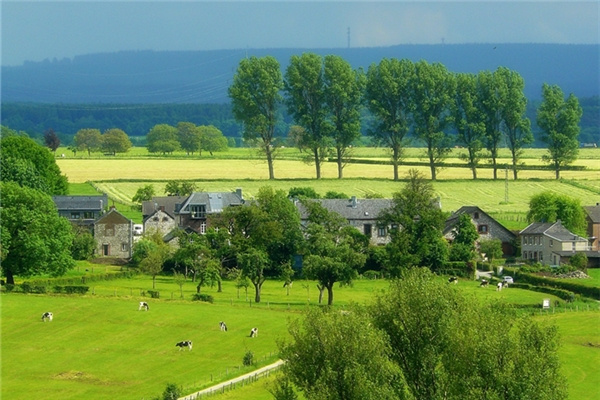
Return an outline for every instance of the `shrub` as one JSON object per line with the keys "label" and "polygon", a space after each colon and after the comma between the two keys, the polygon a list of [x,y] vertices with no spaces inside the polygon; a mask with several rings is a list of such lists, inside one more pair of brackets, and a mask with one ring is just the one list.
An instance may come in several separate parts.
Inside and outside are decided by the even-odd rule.
{"label": "shrub", "polygon": [[84,294],[88,292],[89,288],[89,286],[64,286],[64,292],[67,294]]}
{"label": "shrub", "polygon": [[152,298],[160,298],[160,294],[159,291],[152,290],[148,290],[147,292],[150,296]]}
{"label": "shrub", "polygon": [[195,301],[202,301],[210,303],[213,303],[214,299],[212,295],[195,293],[192,297],[192,300]]}
{"label": "shrub", "polygon": [[166,387],[164,392],[163,393],[162,400],[177,400],[181,395],[181,391],[179,387],[175,384],[172,383],[168,383]]}
{"label": "shrub", "polygon": [[243,359],[243,365],[246,366],[251,366],[254,362],[254,355],[252,351],[247,351],[244,356]]}

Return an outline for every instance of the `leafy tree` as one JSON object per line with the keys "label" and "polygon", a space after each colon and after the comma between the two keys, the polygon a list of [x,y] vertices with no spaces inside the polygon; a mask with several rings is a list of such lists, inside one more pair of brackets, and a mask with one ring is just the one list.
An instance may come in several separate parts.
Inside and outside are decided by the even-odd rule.
{"label": "leafy tree", "polygon": [[293,187],[289,189],[288,196],[290,198],[303,198],[316,199],[320,198],[320,195],[311,187]]}
{"label": "leafy tree", "polygon": [[531,197],[529,203],[529,210],[527,214],[527,218],[529,222],[554,222],[560,220],[563,226],[573,232],[585,234],[586,228],[585,213],[580,200],[548,191],[544,191]]}
{"label": "leafy tree", "polygon": [[26,278],[32,276],[46,273],[52,276],[61,276],[75,265],[70,253],[73,237],[71,225],[65,218],[59,217],[55,205],[50,196],[42,192],[19,185],[13,182],[0,182],[0,190],[2,194],[0,211],[2,224],[1,244],[2,256],[2,275],[6,277],[8,284],[14,284],[14,275]]}
{"label": "leafy tree", "polygon": [[548,154],[541,158],[553,166],[555,173],[556,179],[560,179],[560,170],[577,159],[579,144],[578,137],[580,129],[579,124],[582,114],[582,109],[577,98],[572,94],[565,100],[562,90],[557,85],[552,85],[544,84],[542,90],[542,102],[537,113],[537,124],[541,129],[541,139],[548,145]]}
{"label": "leafy tree", "polygon": [[212,157],[214,151],[215,152],[226,151],[228,148],[228,143],[227,139],[218,128],[211,125],[209,126],[201,127],[202,133],[202,142],[201,146],[202,150],[208,151]]}
{"label": "leafy tree", "polygon": [[73,225],[73,239],[71,247],[71,254],[74,260],[88,260],[92,258],[96,247],[96,241],[88,228]]}
{"label": "leafy tree", "polygon": [[375,125],[369,133],[377,143],[385,146],[391,149],[391,155],[394,172],[394,181],[398,180],[398,166],[402,158],[403,150],[406,144],[406,139],[411,123],[414,104],[411,100],[411,84],[415,77],[415,70],[414,65],[410,60],[384,59],[378,65],[372,64],[368,69],[366,76],[365,101],[369,110],[375,118]]}
{"label": "leafy tree", "polygon": [[320,399],[360,400],[371,399],[404,399],[404,385],[401,372],[388,356],[392,350],[382,332],[373,327],[367,314],[358,308],[343,312],[314,308],[307,311],[302,321],[294,320],[288,328],[291,338],[290,343],[279,343],[281,357],[285,362],[282,367],[284,376],[291,382],[281,382],[278,387],[279,392],[288,393],[285,397],[275,397],[283,399],[293,399],[293,387],[297,387],[307,400]]}
{"label": "leafy tree", "polygon": [[350,197],[346,194],[342,192],[331,191],[327,191],[324,196],[325,199],[349,199]]}
{"label": "leafy tree", "polygon": [[472,172],[473,179],[477,179],[477,167],[481,158],[481,154],[485,133],[485,126],[482,121],[482,117],[478,107],[477,90],[477,77],[473,74],[456,74],[456,81],[457,87],[456,89],[454,103],[452,108],[453,122],[457,132],[456,142],[467,149],[467,154],[461,154],[460,158],[466,161]]}
{"label": "leafy tree", "polygon": [[100,130],[96,129],[80,129],[75,135],[73,140],[77,149],[83,151],[87,151],[89,156],[92,152],[99,151],[102,146],[102,136]]}
{"label": "leafy tree", "polygon": [[478,106],[482,113],[486,131],[485,136],[485,144],[486,148],[490,153],[493,169],[493,178],[497,180],[497,171],[498,167],[497,163],[498,153],[502,140],[502,133],[501,129],[502,117],[502,111],[505,107],[507,92],[506,82],[501,77],[499,72],[481,71],[478,75],[478,94],[479,102]]}
{"label": "leafy tree", "polygon": [[136,194],[132,197],[132,202],[141,204],[143,201],[147,201],[151,200],[154,195],[155,197],[155,189],[153,185],[149,184],[144,186],[137,189]]}
{"label": "leafy tree", "polygon": [[324,56],[324,67],[323,74],[325,94],[325,102],[333,128],[331,136],[336,152],[339,179],[343,178],[343,170],[346,161],[349,157],[352,143],[361,136],[360,111],[363,90],[365,86],[365,77],[362,71],[354,71],[349,63],[340,57],[333,55]]}
{"label": "leafy tree", "polygon": [[152,234],[144,237],[134,244],[132,260],[137,263],[137,265],[143,273],[147,274],[152,276],[153,284],[153,290],[155,287],[156,276],[163,270],[163,266],[166,260],[168,259],[170,251],[169,246],[163,242],[161,234],[157,231]]}
{"label": "leafy tree", "polygon": [[462,256],[458,257],[450,257],[454,261],[462,261],[469,262],[473,260],[475,255],[476,245],[479,235],[475,226],[472,222],[470,216],[467,214],[460,214],[455,230],[453,233],[453,239],[452,248],[457,247],[463,249],[459,252]]}
{"label": "leafy tree", "polygon": [[286,103],[289,114],[293,116],[295,122],[304,129],[303,140],[303,146],[311,151],[316,170],[316,178],[321,179],[321,165],[327,155],[330,144],[330,134],[333,128],[328,120],[328,109],[326,104],[325,91],[326,91],[322,57],[313,53],[305,53],[300,56],[293,55],[285,74],[284,87],[286,94]]}
{"label": "leafy tree", "polygon": [[435,206],[435,193],[431,182],[426,181],[418,170],[410,169],[405,187],[399,192],[394,193],[392,206],[381,213],[378,219],[378,225],[389,227],[390,243],[385,247],[388,252],[389,272],[392,276],[398,276],[399,272],[398,268],[405,268],[415,266],[426,266],[435,270],[441,267],[447,259],[448,248],[442,233],[446,217],[440,208]]}
{"label": "leafy tree", "polygon": [[177,385],[173,383],[169,383],[166,387],[164,393],[163,391],[162,400],[177,400],[180,396],[181,398],[181,389]]}
{"label": "leafy tree", "polygon": [[177,131],[177,138],[179,142],[182,149],[189,155],[195,152],[201,152],[202,137],[202,133],[201,129],[194,124],[190,122],[179,122],[176,127]]}
{"label": "leafy tree", "polygon": [[570,265],[582,271],[587,271],[588,262],[588,258],[586,254],[583,252],[578,252],[571,256],[569,260]]}
{"label": "leafy tree", "polygon": [[3,125],[0,125],[0,137],[2,138],[6,138],[10,136],[18,136],[29,137],[29,136],[26,132],[22,131],[17,132],[17,131]]}
{"label": "leafy tree", "polygon": [[164,154],[171,153],[181,148],[177,136],[178,132],[176,128],[167,124],[158,124],[151,129],[146,136],[147,148],[150,153],[160,153]]}
{"label": "leafy tree", "polygon": [[237,259],[238,264],[244,274],[255,287],[255,302],[259,303],[261,299],[261,289],[267,277],[265,271],[269,266],[270,264],[267,253],[263,250],[250,247],[245,250],[245,251],[238,254]]}
{"label": "leafy tree", "polygon": [[173,181],[169,181],[165,186],[165,194],[168,196],[187,196],[192,194],[196,190],[196,186],[194,182],[179,180],[175,180]]}
{"label": "leafy tree", "polygon": [[68,193],[68,182],[66,176],[62,175],[54,157],[45,147],[39,145],[31,139],[25,136],[13,135],[0,139],[2,159],[0,165],[2,176],[2,182],[12,181],[18,183],[19,185],[41,190],[50,195],[64,195]]}
{"label": "leafy tree", "polygon": [[278,109],[282,99],[279,92],[283,87],[283,80],[280,69],[279,62],[272,56],[260,58],[252,57],[241,60],[231,86],[227,90],[232,102],[232,111],[236,120],[244,123],[243,138],[248,141],[259,141],[260,150],[266,155],[269,172],[269,179],[275,179],[273,167],[276,145],[275,129],[279,118]]}
{"label": "leafy tree", "polygon": [[123,153],[127,152],[132,146],[132,144],[127,134],[121,129],[113,128],[105,131],[102,136],[102,143],[101,147],[104,152],[114,155],[118,152]]}
{"label": "leafy tree", "polygon": [[214,253],[210,247],[207,239],[205,235],[199,235],[195,233],[189,234],[183,232],[179,239],[180,245],[174,256],[177,262],[186,266],[186,270],[191,269],[194,275],[194,281],[198,281],[197,288],[197,293],[200,293],[203,286],[212,285],[220,280],[220,265],[219,260],[215,258]]}
{"label": "leafy tree", "polygon": [[456,89],[456,83],[452,74],[448,72],[445,66],[439,63],[430,64],[425,61],[420,61],[415,64],[415,78],[411,87],[414,106],[413,114],[415,135],[426,144],[426,152],[430,167],[432,180],[436,180],[437,168],[436,164],[450,152],[452,144],[452,138],[444,132],[451,121],[450,109]]}
{"label": "leafy tree", "polygon": [[47,147],[53,152],[57,151],[56,150],[60,145],[60,139],[56,134],[53,129],[49,129],[44,132],[44,142]]}
{"label": "leafy tree", "polygon": [[507,145],[511,152],[512,160],[513,177],[516,180],[518,176],[519,163],[523,150],[523,146],[532,143],[534,139],[530,127],[530,120],[526,117],[527,99],[524,93],[524,80],[516,71],[512,71],[504,67],[500,67],[497,72],[499,78],[503,80],[506,87],[507,94],[503,108],[500,112],[502,123],[501,127],[505,134]]}
{"label": "leafy tree", "polygon": [[479,251],[487,257],[490,264],[493,264],[494,260],[501,258],[503,255],[502,243],[500,239],[488,239],[484,240],[481,240],[479,244]]}
{"label": "leafy tree", "polygon": [[561,372],[557,351],[559,343],[557,327],[540,325],[528,315],[517,316],[511,308],[495,304],[481,304],[471,296],[467,297],[425,269],[407,269],[401,280],[394,281],[388,294],[378,295],[375,303],[369,309],[375,327],[386,332],[391,346],[390,358],[399,366],[405,379],[409,398],[426,399],[532,399],[558,400],[567,398],[566,382]]}

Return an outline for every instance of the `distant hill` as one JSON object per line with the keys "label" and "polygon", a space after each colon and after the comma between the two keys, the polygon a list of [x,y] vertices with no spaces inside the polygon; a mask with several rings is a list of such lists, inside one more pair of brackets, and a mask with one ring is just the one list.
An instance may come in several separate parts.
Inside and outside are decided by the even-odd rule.
{"label": "distant hill", "polygon": [[573,93],[578,97],[600,96],[600,54],[598,45],[518,44],[479,44],[441,45],[405,45],[371,48],[317,49],[259,49],[204,51],[133,51],[84,55],[68,59],[39,62],[28,62],[21,66],[1,67],[1,102],[32,102],[74,104],[88,103],[143,104],[228,103],[227,90],[240,60],[247,56],[273,56],[278,59],[284,72],[292,55],[310,51],[321,55],[336,54],[347,60],[356,68],[365,68],[386,58],[406,58],[416,61],[440,62],[453,72],[477,72],[483,70],[493,70],[502,65],[520,73],[526,81],[526,97],[539,100],[542,83],[558,84],[566,94]]}

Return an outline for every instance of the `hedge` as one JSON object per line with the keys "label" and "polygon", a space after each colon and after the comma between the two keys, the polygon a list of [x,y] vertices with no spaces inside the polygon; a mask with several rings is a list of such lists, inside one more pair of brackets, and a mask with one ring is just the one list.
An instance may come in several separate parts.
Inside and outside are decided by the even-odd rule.
{"label": "hedge", "polygon": [[575,282],[567,282],[561,281],[551,278],[536,275],[519,271],[519,270],[508,267],[504,269],[504,273],[508,273],[514,277],[520,282],[525,283],[529,283],[535,286],[560,289],[594,299],[595,300],[600,300],[600,287],[595,287],[583,285]]}

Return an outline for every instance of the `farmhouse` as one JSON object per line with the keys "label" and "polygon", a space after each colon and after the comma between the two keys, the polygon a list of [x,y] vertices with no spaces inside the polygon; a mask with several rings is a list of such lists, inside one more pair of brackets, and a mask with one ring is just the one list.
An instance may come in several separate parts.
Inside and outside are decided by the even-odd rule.
{"label": "farmhouse", "polygon": [[453,233],[461,215],[465,214],[469,215],[473,224],[477,229],[480,240],[499,239],[502,243],[503,256],[515,256],[515,250],[514,242],[517,236],[516,234],[506,228],[492,217],[476,206],[464,206],[451,214],[449,218],[445,221],[445,226],[443,232],[445,238],[450,242],[454,239]]}
{"label": "farmhouse", "polygon": [[572,233],[562,225],[560,219],[555,223],[543,223],[537,222],[531,224],[521,231],[519,235],[521,243],[522,259],[528,261],[539,262],[543,264],[553,265],[557,265],[568,262],[569,257],[578,252],[585,252],[589,250],[588,241],[582,237]]}
{"label": "farmhouse", "polygon": [[586,214],[586,218],[587,226],[586,232],[588,236],[590,246],[592,251],[600,251],[600,203],[598,203],[594,206],[585,206],[583,207]]}
{"label": "farmhouse", "polygon": [[91,229],[93,227],[94,221],[103,215],[108,207],[108,197],[106,193],[102,195],[88,196],[51,196],[57,208],[59,216],[65,217],[71,222],[75,224],[85,226]]}
{"label": "farmhouse", "polygon": [[[369,238],[372,244],[383,245],[389,241],[386,227],[378,227],[377,218],[382,211],[391,207],[392,203],[392,199],[357,199],[355,195],[348,199],[313,199],[330,212],[336,212],[348,221],[349,224],[357,229]],[[308,214],[306,209],[299,200],[294,202],[299,211],[302,225],[308,224]]]}
{"label": "farmhouse", "polygon": [[132,254],[133,232],[133,222],[129,219],[121,214],[113,206],[107,213],[94,222],[94,236],[97,243],[96,254],[100,256],[122,258],[130,258]]}

